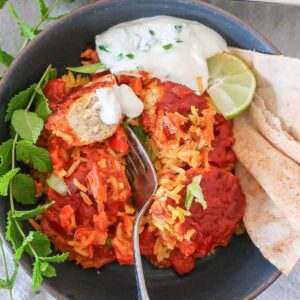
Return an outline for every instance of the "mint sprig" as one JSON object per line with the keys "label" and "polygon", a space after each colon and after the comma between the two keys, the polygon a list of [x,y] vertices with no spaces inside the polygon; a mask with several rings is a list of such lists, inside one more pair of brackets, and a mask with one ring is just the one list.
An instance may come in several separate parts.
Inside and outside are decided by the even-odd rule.
{"label": "mint sprig", "polygon": [[[36,203],[36,189],[34,181],[30,176],[26,174],[18,173],[20,169],[16,167],[16,160],[22,161],[30,165],[41,172],[52,172],[52,165],[48,151],[35,145],[43,127],[44,121],[37,113],[37,108],[41,99],[48,105],[47,99],[42,93],[42,89],[46,84],[48,80],[53,78],[56,74],[56,70],[49,65],[38,83],[34,84],[28,89],[19,93],[18,95],[12,98],[7,111],[7,120],[11,119],[11,123],[15,131],[14,138],[7,141],[0,146],[0,171],[8,171],[0,177],[0,195],[6,196],[9,193],[10,210],[7,218],[6,239],[11,242],[15,253],[15,259],[18,260],[23,256],[25,252],[34,258],[33,273],[33,289],[37,289],[43,281],[43,277],[50,277],[55,276],[56,272],[52,264],[54,262],[61,262],[68,258],[68,254],[57,256],[49,257],[52,251],[50,241],[46,235],[38,231],[32,231],[26,235],[22,227],[22,222],[39,214],[46,210],[54,202],[26,211],[17,211],[14,206],[14,200],[23,204],[32,204]],[[31,111],[35,106],[35,112]]]}

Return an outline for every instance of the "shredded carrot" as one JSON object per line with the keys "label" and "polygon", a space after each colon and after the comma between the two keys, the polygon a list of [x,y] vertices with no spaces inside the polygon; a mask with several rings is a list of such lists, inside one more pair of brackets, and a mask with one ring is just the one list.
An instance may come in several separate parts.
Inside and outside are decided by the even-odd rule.
{"label": "shredded carrot", "polygon": [[81,53],[80,57],[84,59],[81,61],[83,65],[93,64],[99,62],[99,58],[97,52],[94,50],[90,48],[89,48],[82,52]]}
{"label": "shredded carrot", "polygon": [[199,77],[196,77],[198,89],[200,93],[201,94],[202,94],[204,90],[202,81],[202,77],[201,76],[197,76]]}
{"label": "shredded carrot", "polygon": [[37,190],[35,197],[40,197],[43,193],[43,185],[39,182],[35,181],[36,192]]}
{"label": "shredded carrot", "polygon": [[204,162],[205,170],[209,170],[210,166],[209,163],[208,154],[208,150],[207,148],[203,148],[202,151],[202,157]]}
{"label": "shredded carrot", "polygon": [[31,225],[36,231],[40,231],[40,225],[32,218],[31,217],[28,221]]}
{"label": "shredded carrot", "polygon": [[88,190],[88,188],[84,185],[76,178],[74,178],[73,183],[77,188],[83,192],[85,192],[85,194]]}
{"label": "shredded carrot", "polygon": [[74,162],[68,170],[67,173],[67,177],[68,177],[74,173],[74,172],[80,164],[81,162],[81,160],[78,160]]}
{"label": "shredded carrot", "polygon": [[80,194],[84,202],[89,206],[93,204],[92,200],[90,198],[86,193],[81,191]]}

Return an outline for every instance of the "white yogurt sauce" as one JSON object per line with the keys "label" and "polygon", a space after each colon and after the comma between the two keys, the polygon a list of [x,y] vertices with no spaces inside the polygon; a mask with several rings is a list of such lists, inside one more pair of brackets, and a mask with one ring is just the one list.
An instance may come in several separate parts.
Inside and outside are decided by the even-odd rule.
{"label": "white yogurt sauce", "polygon": [[227,45],[224,39],[215,31],[197,22],[168,16],[156,16],[158,17],[145,18],[119,24],[96,36],[96,48],[101,61],[104,64],[114,73],[139,69],[145,70],[164,81],[168,80],[185,85],[195,91],[199,91],[196,78],[200,77],[202,81],[203,90],[207,90],[208,80],[208,71],[206,59],[220,52],[226,51]]}
{"label": "white yogurt sauce", "polygon": [[111,87],[107,87],[101,88],[96,90],[96,94],[99,100],[97,104],[100,106],[100,117],[103,123],[108,125],[112,125],[118,123],[123,112],[128,118],[134,118],[140,115],[143,111],[144,107],[143,103],[136,95],[129,86],[123,84],[119,86],[115,85]]}

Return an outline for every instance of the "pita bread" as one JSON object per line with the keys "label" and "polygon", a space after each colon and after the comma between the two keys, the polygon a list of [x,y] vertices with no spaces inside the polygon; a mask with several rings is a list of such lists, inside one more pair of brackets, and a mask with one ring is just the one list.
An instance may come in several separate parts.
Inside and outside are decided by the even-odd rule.
{"label": "pita bread", "polygon": [[237,163],[235,170],[236,174],[240,179],[240,183],[246,197],[246,208],[244,218],[244,224],[250,237],[255,245],[259,248],[264,257],[277,267],[282,272],[286,275],[293,269],[300,257],[300,231],[292,228],[282,213],[274,204],[268,196],[251,175],[241,164]]}
{"label": "pita bread", "polygon": [[261,134],[269,140],[275,147],[279,149],[299,164],[300,164],[300,142],[296,141],[289,133],[282,128],[282,124],[278,117],[268,110],[266,108],[264,101],[260,96],[256,95],[250,107],[249,112],[250,117],[254,126],[259,130]]}
{"label": "pita bread", "polygon": [[295,140],[300,141],[300,83],[300,60],[295,58],[286,57],[281,55],[272,55],[264,54],[253,51],[243,50],[235,48],[231,48],[230,51],[244,60],[253,70],[255,74],[257,82],[257,87],[256,92],[264,101],[266,109],[276,116],[277,116],[281,123],[283,129],[291,135]]}
{"label": "pita bread", "polygon": [[233,132],[236,140],[233,149],[239,160],[259,183],[277,207],[283,214],[291,225],[298,231],[300,227],[300,186],[299,182],[300,176],[300,167],[298,164],[278,150],[250,125],[248,111],[239,116],[235,119]]}

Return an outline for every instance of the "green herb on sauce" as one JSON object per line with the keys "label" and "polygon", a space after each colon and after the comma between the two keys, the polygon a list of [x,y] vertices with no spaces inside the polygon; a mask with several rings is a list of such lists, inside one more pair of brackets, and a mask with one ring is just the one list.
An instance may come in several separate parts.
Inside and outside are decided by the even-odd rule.
{"label": "green herb on sauce", "polygon": [[176,30],[176,31],[181,32],[183,27],[182,25],[176,25],[174,26]]}
{"label": "green herb on sauce", "polygon": [[185,206],[188,211],[190,210],[193,200],[194,200],[202,205],[203,209],[205,209],[207,208],[207,204],[204,198],[200,184],[202,177],[202,175],[197,175],[199,176],[194,177],[192,181],[187,187],[187,191],[185,203]]}
{"label": "green herb on sauce", "polygon": [[162,47],[166,50],[168,50],[172,48],[173,46],[173,45],[169,43],[170,44],[163,45]]}
{"label": "green herb on sauce", "polygon": [[100,44],[102,45],[99,45],[99,49],[102,51],[109,53],[108,45],[104,44]]}
{"label": "green herb on sauce", "polygon": [[150,35],[154,36],[155,35],[155,31],[154,31],[151,29],[149,29],[149,31]]}
{"label": "green herb on sauce", "polygon": [[132,53],[128,53],[126,56],[130,59],[134,59],[134,54]]}
{"label": "green herb on sauce", "polygon": [[118,60],[122,60],[124,56],[123,57],[123,53],[119,53],[117,57]]}
{"label": "green herb on sauce", "polygon": [[176,39],[176,43],[182,43],[183,41],[178,39],[177,41]]}

